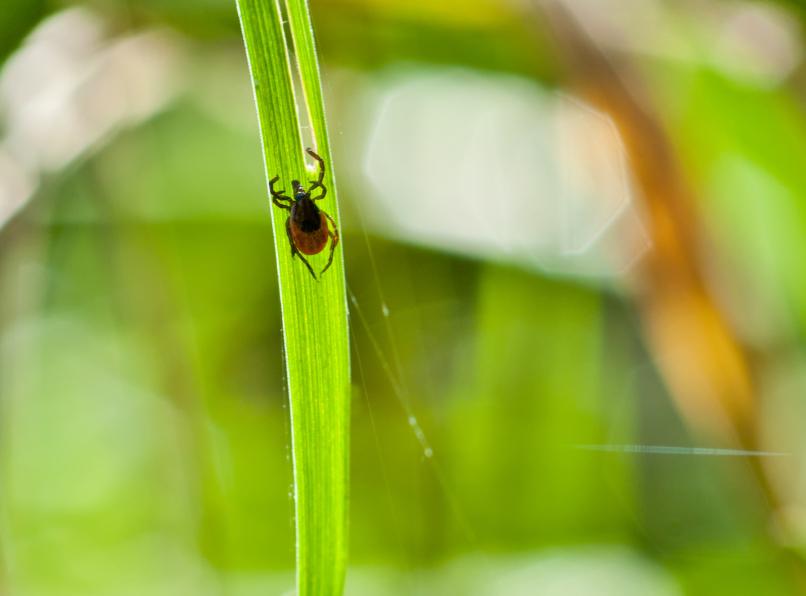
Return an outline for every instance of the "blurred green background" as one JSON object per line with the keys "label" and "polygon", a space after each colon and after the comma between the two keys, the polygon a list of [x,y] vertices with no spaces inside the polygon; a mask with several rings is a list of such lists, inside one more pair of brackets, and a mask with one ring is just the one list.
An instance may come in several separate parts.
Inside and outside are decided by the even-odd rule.
{"label": "blurred green background", "polygon": [[[775,595],[806,593],[806,402],[806,86],[802,2],[722,1],[312,0],[341,204],[341,228],[351,306],[353,389],[349,595]],[[276,271],[256,118],[234,2],[214,0],[68,2],[9,0],[0,23],[0,595],[293,594],[294,532],[288,420]]]}

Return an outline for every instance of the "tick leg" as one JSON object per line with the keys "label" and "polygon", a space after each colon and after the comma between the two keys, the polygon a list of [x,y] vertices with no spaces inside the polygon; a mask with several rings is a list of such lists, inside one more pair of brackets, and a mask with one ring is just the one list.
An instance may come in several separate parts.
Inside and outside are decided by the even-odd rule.
{"label": "tick leg", "polygon": [[[291,210],[291,204],[293,204],[293,200],[291,198],[284,195],[285,190],[276,190],[273,188],[275,184],[279,178],[279,176],[276,176],[269,181],[270,193],[272,197],[272,201],[276,206],[287,210]],[[288,204],[283,203],[280,201],[287,201]]]}
{"label": "tick leg", "polygon": [[282,190],[276,191],[274,188],[274,184],[279,180],[279,176],[276,176],[269,181],[270,193],[273,195],[281,196],[285,191],[286,190]]}
{"label": "tick leg", "polygon": [[317,180],[311,182],[311,185],[308,190],[309,196],[316,188],[321,188],[321,194],[316,197],[309,197],[313,200],[320,200],[324,198],[327,192],[327,190],[323,183],[325,172],[325,167],[324,160],[319,155],[309,148],[306,150],[308,154],[318,162],[320,167],[319,176]]}
{"label": "tick leg", "polygon": [[307,147],[306,151],[310,156],[318,162],[320,170],[318,179],[316,183],[310,188],[312,189],[318,186],[322,186],[323,181],[325,173],[325,164],[323,159],[316,153],[311,149]]}
{"label": "tick leg", "polygon": [[[276,206],[290,211],[293,200],[287,197],[280,195],[276,195],[272,194],[272,201],[274,204]],[[289,201],[289,205],[282,202],[280,202],[284,200]]]}
{"label": "tick leg", "polygon": [[321,188],[321,194],[315,197],[311,196],[310,199],[317,201],[322,199],[327,195],[327,190],[325,186],[319,183],[314,182],[308,191],[310,193],[317,188]]}
{"label": "tick leg", "polygon": [[301,261],[303,262],[315,280],[317,280],[316,274],[314,272],[311,266],[307,260],[302,254],[302,253],[297,252]]}
{"label": "tick leg", "polygon": [[332,229],[327,231],[331,239],[331,245],[329,257],[328,261],[326,265],[320,273],[321,276],[331,265],[333,260],[335,249],[339,242],[339,235],[336,223],[330,215],[323,211],[321,211],[327,218],[332,225]]}
{"label": "tick leg", "polygon": [[289,216],[286,220],[285,226],[289,243],[291,250],[292,260],[297,252],[293,239],[290,228],[291,220]]}
{"label": "tick leg", "polygon": [[303,262],[315,280],[317,279],[315,274],[311,266],[302,254],[297,249],[294,243],[290,228],[291,222],[290,216],[286,221],[286,230],[289,242],[291,248],[291,252],[292,260],[295,255],[299,255],[300,260]]}

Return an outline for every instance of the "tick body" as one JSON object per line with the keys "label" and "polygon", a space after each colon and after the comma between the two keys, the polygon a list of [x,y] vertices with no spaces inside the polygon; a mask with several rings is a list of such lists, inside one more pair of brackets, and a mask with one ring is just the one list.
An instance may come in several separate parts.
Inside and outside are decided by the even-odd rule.
{"label": "tick body", "polygon": [[[293,257],[298,255],[315,280],[316,274],[304,255],[314,255],[323,251],[330,241],[330,251],[327,263],[319,275],[323,274],[332,264],[335,249],[339,241],[339,236],[336,223],[331,216],[317,206],[316,202],[326,197],[327,190],[323,183],[325,171],[324,159],[310,149],[306,149],[307,153],[319,163],[319,175],[317,180],[313,181],[307,190],[296,180],[292,181],[293,198],[286,196],[283,190],[274,190],[274,184],[280,179],[277,175],[269,182],[273,205],[290,212],[286,222],[286,231]],[[321,191],[316,197],[311,194],[318,189]]]}

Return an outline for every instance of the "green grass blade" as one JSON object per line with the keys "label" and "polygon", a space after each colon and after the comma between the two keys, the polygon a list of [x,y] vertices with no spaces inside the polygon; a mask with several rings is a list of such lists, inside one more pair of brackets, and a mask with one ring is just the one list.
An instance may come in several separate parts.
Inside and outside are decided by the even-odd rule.
{"label": "green grass blade", "polygon": [[[308,115],[314,131],[325,130],[326,124],[320,76],[310,15],[306,0],[286,0],[286,7],[295,50],[299,64],[299,72],[303,91],[308,109]],[[330,150],[327,134],[321,137],[317,136],[318,147],[329,160]]]}
{"label": "green grass blade", "polygon": [[[271,209],[278,266],[292,423],[297,543],[297,587],[299,596],[342,594],[347,556],[347,522],[349,387],[349,354],[342,247],[338,246],[332,267],[316,282],[298,259],[293,259],[285,231],[286,212],[268,204]],[[237,0],[241,24],[254,87],[268,179],[280,175],[278,187],[290,191],[291,179],[313,179],[313,171],[306,172],[289,59],[279,4],[262,0]],[[320,206],[339,222],[336,194],[315,51],[306,3],[294,0],[286,4],[302,78],[316,151],[326,159],[328,196]],[[326,251],[309,259],[317,273],[326,264]]]}

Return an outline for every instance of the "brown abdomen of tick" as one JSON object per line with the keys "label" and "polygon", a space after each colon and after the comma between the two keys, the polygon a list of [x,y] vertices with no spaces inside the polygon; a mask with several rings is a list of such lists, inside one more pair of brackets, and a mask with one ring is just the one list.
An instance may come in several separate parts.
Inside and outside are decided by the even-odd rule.
{"label": "brown abdomen of tick", "polygon": [[319,211],[320,224],[318,229],[306,232],[292,217],[290,226],[292,239],[297,249],[302,253],[306,255],[312,255],[317,254],[323,250],[327,244],[328,240],[328,227],[326,217]]}

